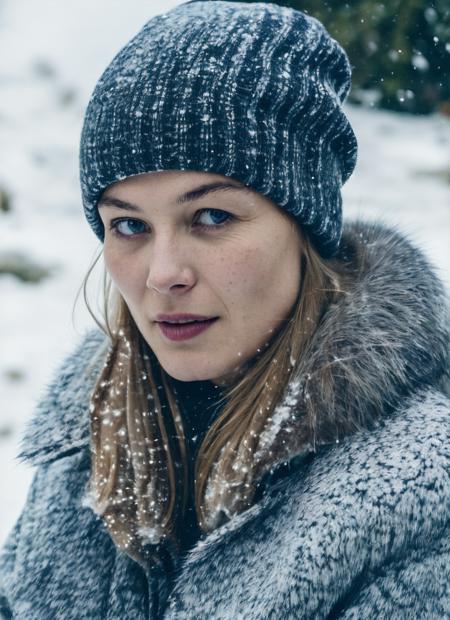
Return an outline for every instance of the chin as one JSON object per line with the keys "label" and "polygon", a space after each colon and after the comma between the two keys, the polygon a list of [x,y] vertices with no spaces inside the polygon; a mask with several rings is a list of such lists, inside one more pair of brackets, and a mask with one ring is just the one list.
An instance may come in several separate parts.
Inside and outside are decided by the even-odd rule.
{"label": "chin", "polygon": [[192,375],[192,373],[176,373],[170,372],[172,373],[168,373],[171,377],[179,381],[184,382],[205,381],[210,380],[210,376],[200,375]]}
{"label": "chin", "polygon": [[164,370],[173,378],[179,381],[187,382],[212,380],[212,374],[216,375],[210,371],[205,370],[204,372],[199,371],[193,372],[192,367],[183,369],[176,369],[168,367],[166,369],[163,365]]}

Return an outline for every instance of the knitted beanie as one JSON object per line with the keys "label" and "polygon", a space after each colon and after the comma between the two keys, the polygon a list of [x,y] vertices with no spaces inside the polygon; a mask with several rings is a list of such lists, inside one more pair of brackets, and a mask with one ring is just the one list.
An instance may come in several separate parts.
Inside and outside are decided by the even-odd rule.
{"label": "knitted beanie", "polygon": [[357,141],[342,108],[351,86],[351,71],[347,55],[319,21],[297,10],[263,2],[251,3],[214,0],[194,0],[151,19],[133,39],[117,54],[98,81],[86,111],[80,144],[80,177],[84,210],[89,223],[100,240],[104,240],[104,229],[96,206],[103,191],[111,184],[133,175],[160,170],[192,170],[217,173],[234,178],[271,199],[301,224],[322,256],[331,257],[337,252],[342,230],[342,208],[341,187],[351,174],[356,163]]}

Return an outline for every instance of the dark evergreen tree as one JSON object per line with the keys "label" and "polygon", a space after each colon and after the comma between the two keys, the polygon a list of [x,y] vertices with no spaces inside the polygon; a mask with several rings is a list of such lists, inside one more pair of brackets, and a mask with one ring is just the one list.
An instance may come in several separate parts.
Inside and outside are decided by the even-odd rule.
{"label": "dark evergreen tree", "polygon": [[326,26],[330,33],[346,49],[353,67],[353,87],[349,99],[354,102],[371,101],[373,105],[393,110],[424,114],[438,110],[450,115],[450,0],[391,0],[384,2],[373,0],[293,0],[275,2],[301,10],[317,18]]}

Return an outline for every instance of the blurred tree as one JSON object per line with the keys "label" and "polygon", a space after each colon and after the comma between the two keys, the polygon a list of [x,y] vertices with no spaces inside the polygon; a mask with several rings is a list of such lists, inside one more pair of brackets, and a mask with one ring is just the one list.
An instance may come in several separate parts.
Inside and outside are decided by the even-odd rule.
{"label": "blurred tree", "polygon": [[0,213],[7,213],[11,211],[11,197],[9,192],[0,186]]}
{"label": "blurred tree", "polygon": [[368,102],[377,107],[420,114],[427,114],[438,110],[450,116],[450,0],[390,0],[386,3],[374,0],[288,0],[274,3],[299,9],[320,20],[332,35],[346,50],[353,68],[353,87],[349,99],[355,103]]}

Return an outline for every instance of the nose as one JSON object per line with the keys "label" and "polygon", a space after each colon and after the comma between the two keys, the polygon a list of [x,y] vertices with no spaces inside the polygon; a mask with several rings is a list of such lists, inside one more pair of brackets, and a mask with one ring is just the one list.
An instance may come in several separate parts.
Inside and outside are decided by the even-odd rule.
{"label": "nose", "polygon": [[180,245],[175,240],[166,239],[168,240],[160,239],[154,243],[149,259],[146,287],[164,295],[169,295],[175,292],[182,292],[191,288],[195,281],[194,273],[192,268],[188,263]]}

